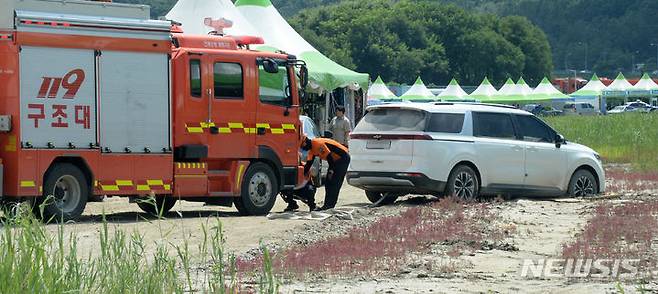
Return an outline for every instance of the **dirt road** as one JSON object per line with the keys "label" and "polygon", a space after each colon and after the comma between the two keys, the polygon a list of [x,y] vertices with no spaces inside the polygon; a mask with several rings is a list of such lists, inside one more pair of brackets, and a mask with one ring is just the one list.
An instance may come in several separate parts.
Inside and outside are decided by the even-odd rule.
{"label": "dirt road", "polygon": [[[592,208],[599,203],[606,201],[625,201],[616,197],[605,197],[597,200],[569,199],[512,199],[495,205],[494,209],[504,216],[517,231],[513,240],[508,241],[519,250],[479,250],[473,253],[446,260],[445,254],[418,256],[419,262],[404,266],[402,271],[378,278],[366,277],[353,277],[327,280],[319,279],[303,282],[287,281],[282,288],[283,293],[379,293],[508,292],[616,292],[616,283],[596,281],[575,281],[564,278],[521,278],[519,272],[524,259],[550,258],[558,254],[561,244],[575,235],[587,219]],[[99,235],[102,228],[102,215],[106,217],[110,230],[122,230],[126,232],[138,232],[143,236],[146,244],[164,242],[180,246],[187,239],[192,256],[198,250],[196,246],[203,239],[202,226],[213,227],[218,219],[222,223],[226,240],[226,249],[238,255],[251,251],[259,246],[260,241],[275,247],[284,247],[290,244],[308,244],[319,238],[340,234],[354,226],[361,226],[384,215],[398,214],[406,208],[426,201],[424,197],[406,197],[394,205],[375,208],[365,208],[369,204],[362,191],[345,185],[341,194],[338,207],[354,207],[354,220],[269,220],[264,217],[240,217],[234,208],[225,208],[187,202],[179,202],[165,220],[159,220],[142,213],[137,206],[122,198],[109,198],[101,203],[89,203],[82,221],[64,226],[67,233],[74,230],[78,237],[79,256],[96,253]],[[449,263],[457,264],[455,272],[445,272],[435,265]],[[279,199],[273,211],[282,211],[286,205]],[[322,190],[318,192],[317,200],[321,201],[325,195]],[[48,230],[57,231],[57,225],[48,225]],[[633,292],[635,285],[627,285],[627,292]],[[654,283],[647,286],[654,289],[658,286]],[[155,246],[146,248],[153,250]]]}

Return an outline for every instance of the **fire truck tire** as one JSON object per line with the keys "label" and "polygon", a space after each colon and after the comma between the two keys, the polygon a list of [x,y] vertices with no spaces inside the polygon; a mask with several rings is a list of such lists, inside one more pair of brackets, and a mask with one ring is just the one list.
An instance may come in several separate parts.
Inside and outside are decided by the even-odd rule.
{"label": "fire truck tire", "polygon": [[177,201],[177,199],[173,197],[156,196],[152,202],[147,200],[143,201],[138,201],[137,204],[143,211],[149,214],[156,216],[161,216],[167,213],[173,208]]}
{"label": "fire truck tire", "polygon": [[264,215],[270,212],[275,203],[279,190],[278,181],[271,167],[264,163],[259,162],[251,165],[248,169],[244,177],[241,188],[241,197],[235,199],[235,206],[241,215]]}
{"label": "fire truck tire", "polygon": [[37,215],[43,217],[44,220],[64,221],[75,220],[81,215],[85,208],[89,197],[90,191],[86,178],[82,171],[74,165],[69,163],[58,163],[52,167],[44,180],[43,191],[43,195],[37,199],[35,210],[37,210]]}

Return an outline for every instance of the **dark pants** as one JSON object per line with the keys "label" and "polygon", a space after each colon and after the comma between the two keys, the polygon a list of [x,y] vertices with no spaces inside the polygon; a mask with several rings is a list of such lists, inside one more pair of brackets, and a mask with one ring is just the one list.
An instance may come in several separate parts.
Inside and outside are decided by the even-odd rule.
{"label": "dark pants", "polygon": [[316,207],[315,200],[315,194],[316,190],[314,186],[309,182],[306,186],[298,190],[287,192],[281,193],[284,200],[288,205],[292,205],[297,206],[296,199],[300,200],[309,206],[309,208],[313,209]]}
{"label": "dark pants", "polygon": [[336,206],[340,190],[344,181],[346,174],[350,161],[349,155],[345,156],[347,157],[342,158],[334,163],[330,170],[333,174],[327,181],[325,184],[325,200],[322,209],[330,209]]}

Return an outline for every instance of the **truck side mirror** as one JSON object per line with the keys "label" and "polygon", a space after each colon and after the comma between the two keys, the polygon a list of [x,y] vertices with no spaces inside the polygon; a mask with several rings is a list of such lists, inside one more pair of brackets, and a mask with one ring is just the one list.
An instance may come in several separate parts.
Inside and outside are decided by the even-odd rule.
{"label": "truck side mirror", "polygon": [[263,69],[268,73],[275,74],[279,72],[278,64],[273,60],[271,59],[264,59],[263,62]]}
{"label": "truck side mirror", "polygon": [[308,70],[306,66],[304,64],[300,69],[300,76],[299,74],[300,80],[300,85],[302,90],[303,90],[307,87],[308,83]]}

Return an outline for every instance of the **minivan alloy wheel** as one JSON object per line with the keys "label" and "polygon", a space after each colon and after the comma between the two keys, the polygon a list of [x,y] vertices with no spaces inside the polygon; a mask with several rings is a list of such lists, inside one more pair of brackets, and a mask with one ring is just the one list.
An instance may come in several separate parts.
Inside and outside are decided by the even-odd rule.
{"label": "minivan alloy wheel", "polygon": [[461,172],[456,176],[454,183],[454,188],[455,196],[461,199],[468,200],[472,199],[474,195],[475,191],[475,182],[472,175],[466,172]]}
{"label": "minivan alloy wheel", "polygon": [[577,179],[577,180],[574,187],[574,192],[575,196],[584,196],[591,195],[595,194],[594,189],[594,185],[588,176],[582,176]]}

